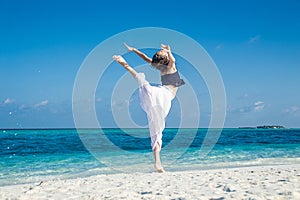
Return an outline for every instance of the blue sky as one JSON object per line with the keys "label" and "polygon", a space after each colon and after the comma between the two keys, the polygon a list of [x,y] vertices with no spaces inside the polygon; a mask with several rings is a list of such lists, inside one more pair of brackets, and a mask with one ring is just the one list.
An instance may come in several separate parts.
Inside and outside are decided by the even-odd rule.
{"label": "blue sky", "polygon": [[[227,96],[227,115],[224,127],[251,126],[266,124],[276,124],[288,127],[300,127],[300,95],[299,91],[300,79],[300,4],[298,0],[266,1],[184,1],[180,2],[172,1],[115,1],[111,2],[107,1],[13,1],[1,1],[0,10],[0,128],[39,128],[74,127],[72,112],[72,92],[76,74],[85,58],[99,43],[112,36],[126,30],[143,27],[163,27],[181,32],[189,36],[202,45],[212,58],[218,67],[223,79]],[[105,107],[97,106],[99,113],[109,112]],[[204,114],[202,127],[210,120]],[[108,126],[114,123],[107,121]]]}

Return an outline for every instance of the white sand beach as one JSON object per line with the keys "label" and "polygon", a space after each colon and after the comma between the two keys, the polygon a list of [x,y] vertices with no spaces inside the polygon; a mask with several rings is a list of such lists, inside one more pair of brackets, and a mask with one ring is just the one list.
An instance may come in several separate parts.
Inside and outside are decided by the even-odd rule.
{"label": "white sand beach", "polygon": [[216,199],[214,200],[228,199],[300,199],[300,164],[296,165],[259,166],[251,167],[219,169],[192,171],[157,173],[141,173],[100,175],[83,178],[60,180],[54,179],[36,183],[5,186],[0,188],[0,199],[55,199],[59,200],[64,199],[149,199]]}

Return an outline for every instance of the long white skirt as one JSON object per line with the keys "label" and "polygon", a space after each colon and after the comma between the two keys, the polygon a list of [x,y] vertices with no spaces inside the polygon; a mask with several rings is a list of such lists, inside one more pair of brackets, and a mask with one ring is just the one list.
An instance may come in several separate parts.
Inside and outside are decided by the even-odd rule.
{"label": "long white skirt", "polygon": [[148,124],[150,133],[152,150],[154,150],[157,143],[161,149],[162,145],[162,133],[165,127],[165,119],[168,114],[171,107],[171,102],[173,98],[173,94],[167,86],[151,86],[145,78],[145,73],[137,73],[136,77],[135,77],[138,82],[139,88],[140,106],[141,104],[142,109],[146,112],[148,120]]}

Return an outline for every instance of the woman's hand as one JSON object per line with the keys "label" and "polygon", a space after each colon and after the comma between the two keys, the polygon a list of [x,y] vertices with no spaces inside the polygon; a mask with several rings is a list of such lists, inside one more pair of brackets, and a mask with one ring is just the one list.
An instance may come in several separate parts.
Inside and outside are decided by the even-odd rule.
{"label": "woman's hand", "polygon": [[120,64],[125,67],[127,65],[128,65],[124,58],[122,56],[118,55],[114,55],[113,58],[115,60]]}
{"label": "woman's hand", "polygon": [[130,47],[132,46],[128,46],[125,42],[123,43],[128,50],[129,52],[134,50],[136,48]]}
{"label": "woman's hand", "polygon": [[166,51],[169,52],[171,51],[171,49],[169,45],[167,45],[161,44],[161,48]]}
{"label": "woman's hand", "polygon": [[172,68],[176,69],[175,62],[176,61],[175,58],[171,52],[171,49],[169,45],[167,45],[161,44],[161,47],[163,51],[166,51],[169,57],[170,63],[169,61],[169,66],[174,67]]}

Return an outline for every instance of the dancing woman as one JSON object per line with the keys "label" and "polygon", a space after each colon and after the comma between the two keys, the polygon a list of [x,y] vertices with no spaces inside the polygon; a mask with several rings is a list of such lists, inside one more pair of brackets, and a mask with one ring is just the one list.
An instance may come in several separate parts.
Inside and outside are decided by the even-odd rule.
{"label": "dancing woman", "polygon": [[156,69],[160,71],[162,85],[158,86],[151,86],[145,78],[145,73],[138,73],[126,62],[122,56],[118,55],[114,55],[113,58],[127,70],[130,72],[133,77],[137,80],[139,87],[140,104],[142,108],[147,114],[149,130],[150,131],[151,143],[152,149],[154,153],[155,165],[154,164],[155,169],[159,172],[164,172],[160,159],[160,151],[162,147],[162,133],[165,127],[165,119],[168,114],[171,107],[171,102],[175,97],[179,86],[186,84],[180,77],[175,64],[175,59],[171,52],[170,46],[161,44],[161,50],[157,52],[153,55],[152,59],[142,52],[137,49],[127,45],[125,42],[124,44],[128,50],[128,51],[136,53],[140,57]]}

